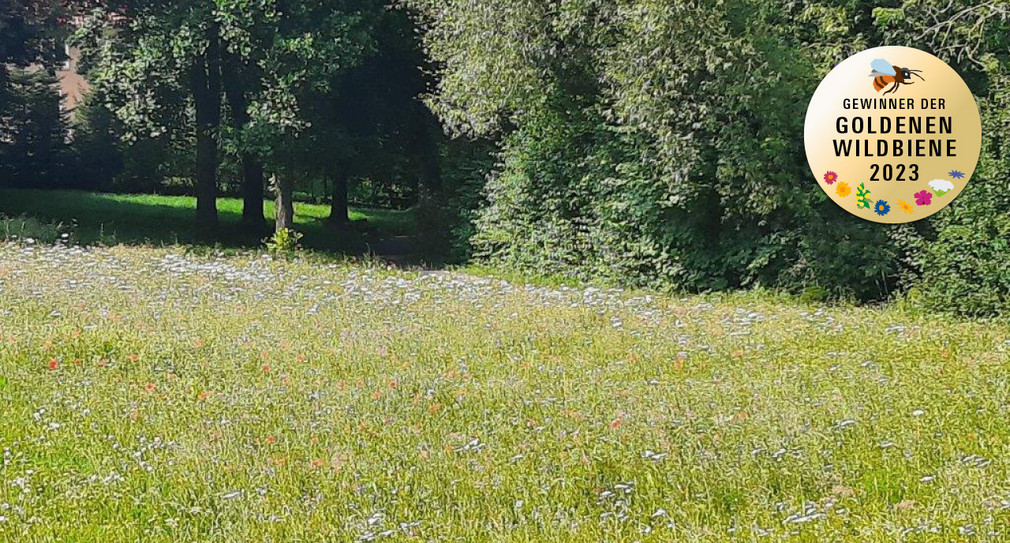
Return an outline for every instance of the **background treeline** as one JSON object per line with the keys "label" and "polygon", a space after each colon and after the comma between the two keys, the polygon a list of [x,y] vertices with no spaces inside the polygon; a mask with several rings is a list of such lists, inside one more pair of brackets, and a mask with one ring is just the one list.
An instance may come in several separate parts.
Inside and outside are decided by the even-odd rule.
{"label": "background treeline", "polygon": [[[450,131],[494,140],[499,159],[489,176],[470,240],[475,255],[505,266],[652,286],[669,285],[700,291],[761,285],[877,299],[914,287],[913,295],[934,308],[986,315],[1006,310],[1010,297],[1010,193],[1007,189],[1010,113],[1007,82],[1010,50],[1010,4],[1004,1],[911,0],[904,2],[760,0],[725,2],[700,1],[514,0],[508,1],[432,0],[426,4],[425,44],[442,71],[430,104]],[[867,47],[896,44],[918,47],[937,54],[963,74],[978,99],[985,122],[985,150],[973,184],[954,205],[930,220],[896,228],[854,220],[814,188],[802,144],[806,105],[820,79],[839,61]]]}
{"label": "background treeline", "polygon": [[[1001,314],[1010,304],[1010,196],[1008,179],[1010,7],[1006,1],[925,0],[887,1],[742,0],[731,2],[668,0],[430,0],[384,1],[113,0],[56,6],[53,12],[78,19],[72,38],[94,91],[71,121],[51,108],[51,80],[10,68],[3,78],[4,183],[196,194],[199,222],[214,227],[214,199],[223,192],[244,195],[249,228],[263,226],[263,196],[276,198],[281,214],[294,198],[324,199],[332,203],[334,224],[346,223],[346,202],[419,208],[420,228],[441,238],[441,252],[458,261],[477,259],[513,269],[644,286],[702,291],[762,286],[877,301],[904,292],[929,307],[972,315]],[[855,220],[814,188],[801,143],[806,104],[819,81],[838,62],[859,50],[880,45],[907,45],[931,51],[962,73],[980,103],[985,139],[981,164],[970,186],[949,209],[911,225],[887,226]],[[48,59],[14,52],[4,52],[10,65]]]}

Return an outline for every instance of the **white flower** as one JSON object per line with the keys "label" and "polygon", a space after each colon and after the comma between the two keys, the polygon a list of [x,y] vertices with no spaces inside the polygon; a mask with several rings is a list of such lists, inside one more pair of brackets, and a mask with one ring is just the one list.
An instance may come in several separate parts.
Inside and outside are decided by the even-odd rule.
{"label": "white flower", "polygon": [[928,183],[930,187],[939,197],[955,188],[953,183],[949,181],[941,179],[936,179]]}

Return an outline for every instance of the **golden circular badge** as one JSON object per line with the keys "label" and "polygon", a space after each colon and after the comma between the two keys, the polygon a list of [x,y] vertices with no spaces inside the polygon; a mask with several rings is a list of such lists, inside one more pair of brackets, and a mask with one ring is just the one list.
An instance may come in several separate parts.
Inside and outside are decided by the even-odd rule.
{"label": "golden circular badge", "polygon": [[981,120],[975,99],[962,78],[943,61],[929,53],[909,47],[889,46],[871,49],[855,54],[836,66],[819,85],[809,105],[805,122],[805,147],[808,161],[820,187],[833,201],[850,213],[870,221],[895,224],[916,221],[932,215],[949,205],[967,185],[977,165],[981,148]]}

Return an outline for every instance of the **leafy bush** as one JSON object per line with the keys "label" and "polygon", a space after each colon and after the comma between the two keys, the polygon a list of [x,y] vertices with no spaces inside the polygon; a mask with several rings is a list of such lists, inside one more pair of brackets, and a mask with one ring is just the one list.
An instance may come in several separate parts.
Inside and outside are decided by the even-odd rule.
{"label": "leafy bush", "polygon": [[824,13],[789,2],[740,2],[725,6],[683,1],[610,3],[583,0],[571,2],[514,2],[502,15],[484,2],[454,2],[452,9],[430,8],[429,50],[446,67],[441,86],[430,102],[449,128],[463,134],[485,134],[500,140],[501,160],[485,187],[486,204],[477,215],[473,244],[477,256],[506,266],[573,277],[608,279],[627,284],[668,285],[699,291],[749,286],[822,287],[836,294],[868,299],[885,297],[901,275],[904,247],[893,242],[886,229],[853,221],[807,183],[810,175],[801,146],[803,117],[797,111],[830,66],[819,47],[805,47],[825,26],[805,29],[788,21],[802,19],[813,22]]}
{"label": "leafy bush", "polygon": [[[696,291],[765,286],[870,300],[885,299],[922,279],[922,291],[948,284],[927,297],[932,307],[991,314],[1004,302],[1006,249],[1000,244],[963,252],[965,260],[951,268],[947,253],[964,244],[985,243],[1005,233],[1006,203],[987,208],[973,201],[1001,202],[996,190],[968,192],[955,204],[963,209],[911,225],[886,226],[855,220],[814,189],[803,150],[803,105],[831,66],[858,50],[886,43],[902,43],[936,52],[963,74],[976,94],[986,98],[988,159],[980,166],[976,183],[997,186],[1009,173],[998,161],[1008,154],[1000,142],[1010,140],[1006,91],[1010,25],[1008,12],[965,0],[915,0],[881,8],[879,2],[749,1],[726,3],[574,0],[516,1],[503,10],[489,0],[414,1],[426,18],[428,50],[443,68],[441,83],[428,101],[449,129],[459,134],[486,136],[497,143],[501,159],[488,178],[472,236],[474,255],[496,264],[571,277],[608,279],[627,284],[668,285]],[[946,293],[988,288],[989,297],[948,299]]]}
{"label": "leafy bush", "polygon": [[1000,316],[1010,314],[1010,193],[1005,186],[1010,174],[1010,76],[1000,64],[991,59],[987,67],[993,83],[992,96],[982,102],[984,143],[980,164],[974,179],[951,207],[939,214],[936,223],[938,230],[936,238],[925,244],[921,256],[922,275],[916,293],[928,308],[973,316]]}
{"label": "leafy bush", "polygon": [[71,232],[69,228],[61,223],[55,223],[45,222],[35,218],[25,216],[15,217],[7,217],[0,214],[0,241],[52,244],[59,242],[69,242],[71,238]]}
{"label": "leafy bush", "polygon": [[301,248],[300,243],[303,237],[301,233],[291,229],[280,229],[274,233],[271,237],[264,240],[268,253],[274,257],[288,258],[295,254]]}

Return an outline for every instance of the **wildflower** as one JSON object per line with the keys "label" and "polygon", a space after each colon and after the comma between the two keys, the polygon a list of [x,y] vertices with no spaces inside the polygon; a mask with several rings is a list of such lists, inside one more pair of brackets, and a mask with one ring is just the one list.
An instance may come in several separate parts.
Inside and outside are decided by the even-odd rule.
{"label": "wildflower", "polygon": [[54,371],[58,369],[59,367],[59,362],[54,358],[49,361],[48,366],[49,370]]}
{"label": "wildflower", "polygon": [[920,206],[927,206],[931,204],[931,200],[933,196],[931,192],[924,190],[915,194],[916,204]]}
{"label": "wildflower", "polygon": [[852,191],[851,187],[845,182],[840,182],[836,187],[836,195],[842,198],[844,198],[850,195]]}
{"label": "wildflower", "polygon": [[156,390],[154,389],[156,388],[154,384],[149,382],[145,385],[145,389],[147,393],[152,393]]}
{"label": "wildflower", "polygon": [[828,171],[823,177],[825,182],[829,185],[835,183],[838,179],[838,174],[832,171]]}
{"label": "wildflower", "polygon": [[271,370],[271,365],[269,364],[264,364],[261,366],[261,370],[265,373],[269,373]]}
{"label": "wildflower", "polygon": [[323,460],[317,459],[313,459],[315,460],[312,460],[311,464],[313,468],[319,468],[324,466],[325,464]]}
{"label": "wildflower", "polygon": [[882,200],[878,200],[874,206],[874,212],[880,216],[886,216],[890,211],[890,205],[886,201]]}
{"label": "wildflower", "polygon": [[265,442],[268,444],[272,444],[276,442],[277,440],[278,439],[274,436],[268,436],[265,438]]}
{"label": "wildflower", "polygon": [[899,208],[903,210],[907,214],[914,213],[914,208],[908,203],[902,200],[898,200],[896,204]]}
{"label": "wildflower", "polygon": [[211,396],[212,392],[208,390],[204,390],[206,391],[202,391],[197,398],[201,401],[205,400]]}
{"label": "wildflower", "polygon": [[966,176],[965,175],[964,173],[958,170],[954,170],[948,173],[949,176],[955,179],[962,179]]}
{"label": "wildflower", "polygon": [[609,423],[609,426],[611,430],[616,430],[622,426],[623,422],[623,415],[619,415],[618,417],[613,420]]}

